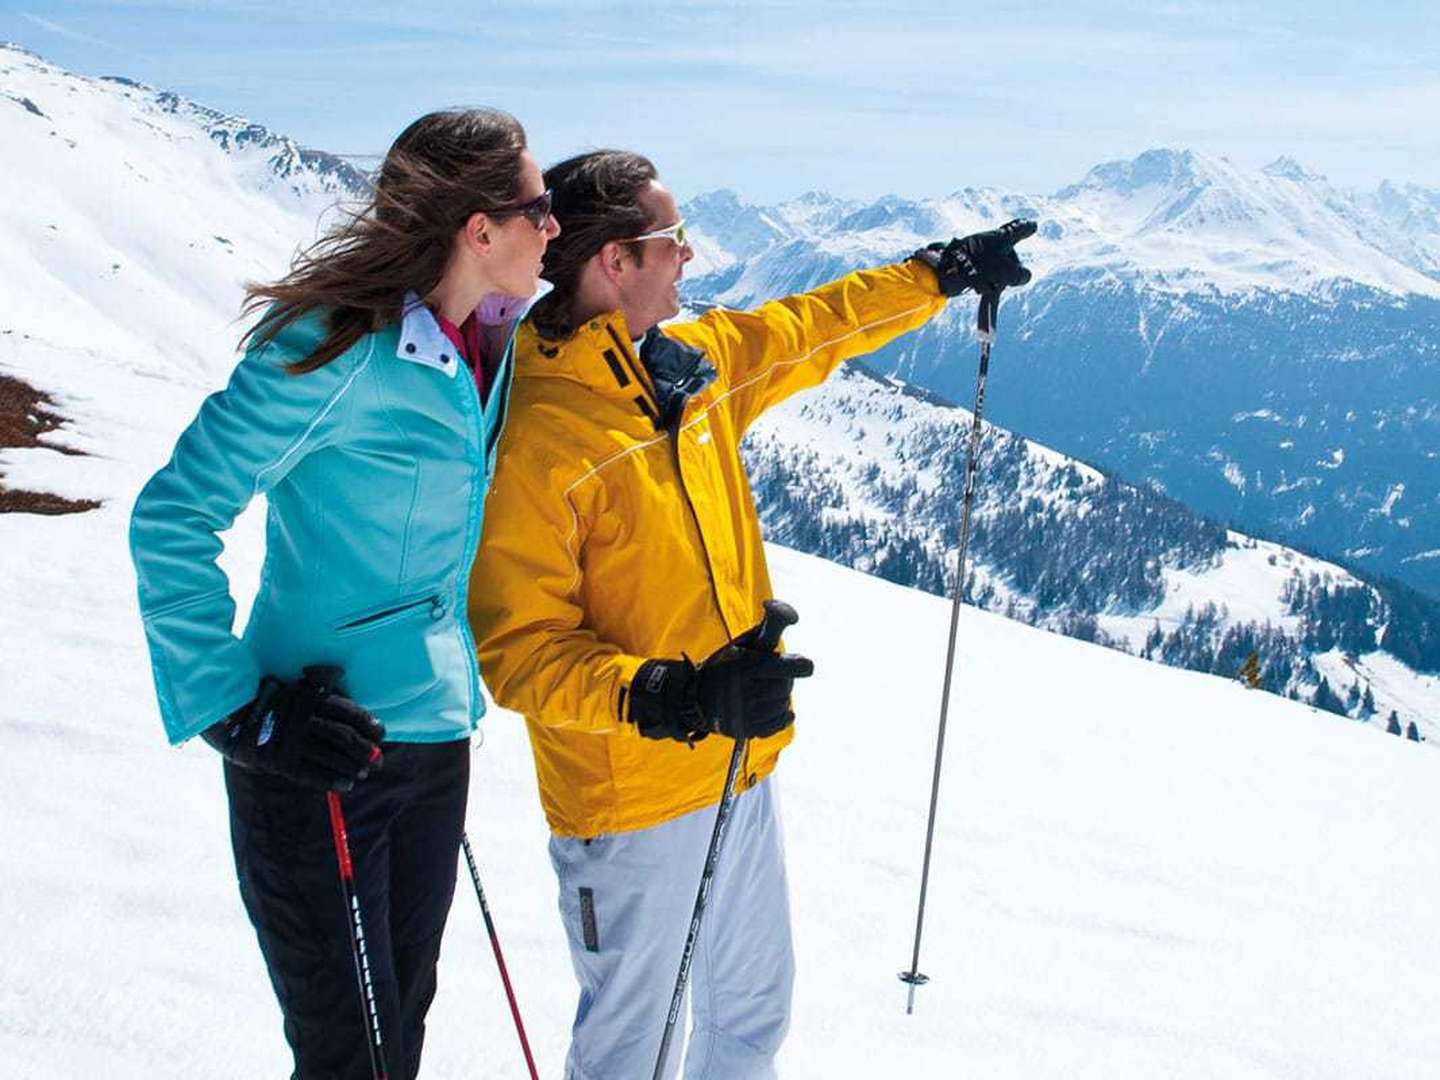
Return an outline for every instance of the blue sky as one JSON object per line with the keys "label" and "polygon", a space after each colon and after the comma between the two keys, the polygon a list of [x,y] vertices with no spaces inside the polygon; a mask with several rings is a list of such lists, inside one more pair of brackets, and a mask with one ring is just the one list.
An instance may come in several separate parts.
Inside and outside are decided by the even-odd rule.
{"label": "blue sky", "polygon": [[11,39],[78,73],[127,75],[248,117],[315,147],[349,153],[379,152],[413,116],[440,105],[485,104],[506,108],[523,120],[541,163],[602,144],[649,153],[679,195],[730,186],[753,200],[776,200],[814,187],[861,198],[892,192],[919,197],[984,183],[1029,192],[1052,192],[1103,160],[1132,156],[1151,146],[1185,146],[1256,167],[1284,153],[1341,184],[1369,186],[1387,177],[1440,188],[1440,4],[1393,0],[1377,3],[1028,2],[991,7],[953,3],[716,3],[450,2],[126,0],[18,2],[0,1],[0,39]]}

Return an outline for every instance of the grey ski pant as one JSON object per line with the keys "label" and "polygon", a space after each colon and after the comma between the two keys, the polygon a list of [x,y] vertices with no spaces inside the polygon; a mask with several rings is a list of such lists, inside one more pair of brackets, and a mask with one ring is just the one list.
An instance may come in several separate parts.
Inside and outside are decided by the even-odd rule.
{"label": "grey ski pant", "polygon": [[[648,829],[583,839],[552,836],[549,849],[559,884],[559,904],[581,990],[566,1068],[566,1080],[634,1080],[651,1077],[716,813],[712,806]],[[781,830],[773,776],[735,798],[692,967],[689,990],[692,1025],[685,1060],[685,1080],[768,1080],[777,1076],[773,1061],[788,1028],[794,967]],[[667,1078],[676,1075],[682,1045],[678,1033],[670,1051]]]}

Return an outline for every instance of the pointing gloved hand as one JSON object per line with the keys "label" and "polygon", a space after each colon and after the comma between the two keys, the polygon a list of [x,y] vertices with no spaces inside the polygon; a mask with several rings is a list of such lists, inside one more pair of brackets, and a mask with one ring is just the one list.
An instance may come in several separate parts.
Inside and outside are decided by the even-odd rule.
{"label": "pointing gloved hand", "polygon": [[1031,279],[1031,273],[1021,263],[1014,249],[1015,245],[1034,234],[1037,228],[1035,221],[1015,219],[996,229],[929,245],[915,252],[913,258],[928,265],[936,274],[940,291],[949,298],[970,289],[981,295],[997,294],[1005,288],[1026,285]]}
{"label": "pointing gloved hand", "polygon": [[302,679],[287,683],[267,675],[262,681],[255,700],[200,733],[203,739],[238,766],[278,775],[310,789],[347,791],[383,763],[380,746],[386,730],[370,713],[334,688],[341,672],[335,667],[306,667]]}
{"label": "pointing gloved hand", "polygon": [[697,667],[687,658],[647,660],[637,672],[630,689],[629,717],[645,738],[669,738],[692,743],[713,732],[738,740],[777,734],[795,721],[789,702],[795,679],[813,675],[813,663],[807,657],[776,653],[782,629],[798,620],[792,607],[777,601],[766,601],[766,617]]}

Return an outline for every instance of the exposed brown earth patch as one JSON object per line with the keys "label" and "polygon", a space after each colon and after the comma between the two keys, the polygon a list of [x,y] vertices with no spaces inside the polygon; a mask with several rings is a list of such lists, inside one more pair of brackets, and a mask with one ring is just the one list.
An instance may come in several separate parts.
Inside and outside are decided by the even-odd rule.
{"label": "exposed brown earth patch", "polygon": [[[41,436],[59,429],[66,419],[56,412],[53,399],[19,379],[0,374],[0,448],[27,448],[40,447],[71,456],[84,456],[82,451],[41,441]],[[51,493],[25,491],[6,486],[0,473],[0,513],[27,513],[53,515],[84,512],[98,508],[101,504],[94,500],[73,500]]]}

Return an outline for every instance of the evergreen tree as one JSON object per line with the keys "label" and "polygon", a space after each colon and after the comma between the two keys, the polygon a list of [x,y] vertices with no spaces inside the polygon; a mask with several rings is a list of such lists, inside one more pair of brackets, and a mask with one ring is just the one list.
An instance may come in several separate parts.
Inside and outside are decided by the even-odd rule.
{"label": "evergreen tree", "polygon": [[1346,715],[1344,705],[1340,698],[1331,688],[1326,678],[1322,676],[1310,703],[1316,708],[1331,712],[1338,715]]}
{"label": "evergreen tree", "polygon": [[1156,650],[1160,648],[1165,638],[1158,620],[1155,620],[1152,628],[1145,640],[1142,655],[1145,659],[1153,659]]}
{"label": "evergreen tree", "polygon": [[1367,683],[1362,700],[1361,707],[1361,713],[1363,718],[1367,719],[1374,715],[1377,711],[1377,707],[1371,686]]}
{"label": "evergreen tree", "polygon": [[1415,721],[1411,720],[1408,724],[1406,736],[1409,740],[1418,742],[1423,741]]}
{"label": "evergreen tree", "polygon": [[1402,735],[1402,728],[1399,720],[1397,711],[1392,709],[1388,719],[1387,729],[1387,733],[1398,736]]}

